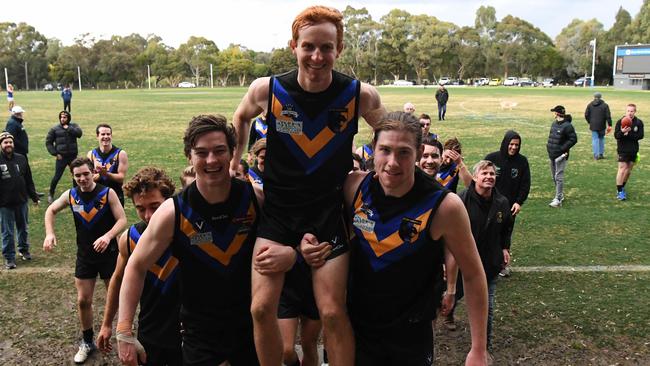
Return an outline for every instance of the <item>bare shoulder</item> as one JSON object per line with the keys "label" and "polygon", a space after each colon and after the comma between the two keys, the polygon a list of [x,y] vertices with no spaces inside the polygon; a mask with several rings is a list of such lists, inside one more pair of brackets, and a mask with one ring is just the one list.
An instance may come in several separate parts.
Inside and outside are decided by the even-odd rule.
{"label": "bare shoulder", "polygon": [[464,224],[469,224],[469,219],[463,203],[459,196],[453,193],[448,193],[443,199],[435,213],[431,227],[432,231],[432,238],[436,240],[446,235],[451,231],[458,229],[464,230],[465,226]]}
{"label": "bare shoulder", "polygon": [[373,128],[386,113],[386,108],[382,105],[380,95],[375,87],[366,83],[361,83],[360,96],[359,113],[367,122]]}
{"label": "bare shoulder", "polygon": [[368,172],[355,171],[348,174],[344,183],[344,194],[346,203],[349,207],[352,205],[354,198],[356,192],[363,179],[370,173]]}
{"label": "bare shoulder", "polygon": [[265,107],[268,99],[269,93],[269,87],[270,77],[261,77],[253,81],[249,87],[248,91],[248,95],[249,101],[255,102],[258,106]]}

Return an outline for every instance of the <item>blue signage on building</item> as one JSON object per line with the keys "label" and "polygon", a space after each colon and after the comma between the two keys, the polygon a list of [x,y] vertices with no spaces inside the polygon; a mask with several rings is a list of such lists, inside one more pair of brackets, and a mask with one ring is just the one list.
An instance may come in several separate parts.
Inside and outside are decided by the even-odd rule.
{"label": "blue signage on building", "polygon": [[622,48],[624,49],[619,48],[617,51],[617,56],[646,56],[650,55],[650,48]]}

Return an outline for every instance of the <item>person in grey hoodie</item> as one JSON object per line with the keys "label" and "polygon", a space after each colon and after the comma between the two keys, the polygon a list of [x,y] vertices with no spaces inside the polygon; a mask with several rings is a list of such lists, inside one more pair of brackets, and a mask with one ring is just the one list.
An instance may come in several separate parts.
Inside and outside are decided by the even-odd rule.
{"label": "person in grey hoodie", "polygon": [[592,147],[594,160],[604,159],[605,135],[612,131],[612,122],[610,110],[608,104],[602,100],[602,95],[599,91],[594,94],[594,100],[590,103],[588,105],[585,111],[585,118],[588,124],[592,134]]}
{"label": "person in grey hoodie", "polygon": [[554,112],[555,119],[551,126],[547,143],[547,150],[550,161],[551,173],[555,186],[555,197],[549,204],[550,207],[560,207],[564,198],[563,188],[564,186],[564,173],[569,156],[569,151],[577,142],[577,136],[574,128],[572,124],[572,118],[570,114],[566,114],[565,107],[558,105],[549,111]]}

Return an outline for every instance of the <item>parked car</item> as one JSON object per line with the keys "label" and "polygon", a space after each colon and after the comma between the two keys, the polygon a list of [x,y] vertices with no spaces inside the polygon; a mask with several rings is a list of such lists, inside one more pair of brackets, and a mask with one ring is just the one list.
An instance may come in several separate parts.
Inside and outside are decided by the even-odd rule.
{"label": "parked car", "polygon": [[521,78],[518,80],[519,84],[517,84],[521,87],[528,86],[536,86],[536,83],[529,78],[524,78],[526,77],[522,78]]}
{"label": "parked car", "polygon": [[553,78],[547,78],[543,80],[542,85],[545,89],[547,87],[552,88],[554,85],[555,87],[555,82]]}
{"label": "parked car", "polygon": [[519,83],[519,81],[517,77],[508,77],[503,83],[504,86],[517,86]]}
{"label": "parked car", "polygon": [[451,82],[451,78],[449,77],[442,77],[438,80],[438,84],[441,85],[445,85],[450,83]]}
{"label": "parked car", "polygon": [[185,81],[178,84],[178,87],[181,88],[194,88],[197,86],[194,83],[188,82]]}
{"label": "parked car", "polygon": [[46,83],[43,89],[43,91],[54,91],[54,87],[53,84],[49,83],[47,85]]}
{"label": "parked car", "polygon": [[490,79],[486,78],[479,78],[476,83],[476,85],[481,86],[489,85]]}
{"label": "parked car", "polygon": [[581,77],[574,81],[574,86],[576,87],[591,86],[591,77]]}
{"label": "parked car", "polygon": [[413,82],[405,80],[395,80],[393,83],[394,86],[412,86],[414,85]]}
{"label": "parked car", "polygon": [[501,85],[501,80],[498,78],[494,78],[490,80],[488,84],[490,86],[497,86]]}

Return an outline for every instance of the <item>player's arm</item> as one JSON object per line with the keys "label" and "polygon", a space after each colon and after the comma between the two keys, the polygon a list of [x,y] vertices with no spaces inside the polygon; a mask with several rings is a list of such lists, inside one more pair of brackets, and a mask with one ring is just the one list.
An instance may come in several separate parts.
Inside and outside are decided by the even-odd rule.
{"label": "player's arm", "polygon": [[359,109],[360,114],[373,129],[377,126],[378,122],[387,114],[385,107],[382,105],[380,96],[376,89],[372,86],[366,83],[361,83]]}
{"label": "player's arm", "polygon": [[462,202],[458,196],[453,194],[447,194],[443,200],[434,218],[430,234],[433,239],[443,239],[447,248],[458,264],[462,272],[469,316],[472,344],[470,352],[467,357],[467,364],[485,364],[486,360],[487,324],[487,282],[480,258],[472,235],[468,214]]}
{"label": "player's arm", "polygon": [[67,190],[48,207],[45,213],[44,221],[45,225],[45,231],[46,235],[43,244],[43,249],[50,252],[57,243],[54,229],[55,225],[55,218],[56,214],[65,208],[69,205],[69,190]]}
{"label": "player's arm", "polygon": [[95,182],[99,181],[100,177],[100,176],[97,172],[96,174],[97,168],[97,167],[95,163],[95,160],[92,153],[92,150],[88,151],[86,158],[87,157],[93,164],[94,169],[93,170],[93,179]]}
{"label": "player's arm", "polygon": [[109,188],[108,200],[112,214],[116,221],[112,228],[106,233],[97,239],[93,244],[94,250],[101,253],[105,251],[113,238],[115,238],[126,227],[127,221],[124,210],[114,190]]}
{"label": "player's arm", "polygon": [[444,253],[445,257],[445,272],[446,276],[447,290],[444,292],[441,307],[441,312],[443,316],[447,316],[453,308],[455,302],[456,286],[458,271],[457,264],[454,257],[445,245]]}
{"label": "player's arm", "polygon": [[112,349],[110,339],[112,335],[112,328],[113,320],[117,312],[119,297],[119,292],[128,258],[128,229],[120,237],[118,241],[118,246],[119,254],[117,259],[116,266],[110,281],[107,292],[105,307],[101,329],[97,338],[97,344],[99,349],[103,352],[110,352]]}
{"label": "player's arm", "polygon": [[132,329],[135,312],[142,291],[147,270],[151,267],[170,245],[173,239],[175,216],[174,201],[168,198],[153,215],[147,228],[140,238],[137,246],[127,262],[119,295],[118,320],[117,328],[119,357],[122,363],[129,365],[137,365],[138,354]]}
{"label": "player's arm", "polygon": [[247,92],[242,99],[233,116],[233,125],[236,131],[237,141],[230,167],[231,172],[236,171],[237,167],[246,148],[250,130],[250,121],[262,112],[266,107],[268,101],[270,77],[263,77],[255,80],[250,86]]}
{"label": "player's arm", "polygon": [[118,159],[119,163],[117,172],[115,173],[106,172],[106,176],[111,180],[121,184],[124,182],[127,173],[128,167],[128,156],[125,150],[121,150],[118,154]]}

